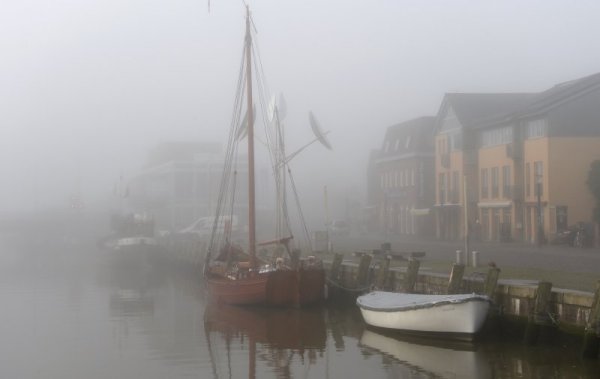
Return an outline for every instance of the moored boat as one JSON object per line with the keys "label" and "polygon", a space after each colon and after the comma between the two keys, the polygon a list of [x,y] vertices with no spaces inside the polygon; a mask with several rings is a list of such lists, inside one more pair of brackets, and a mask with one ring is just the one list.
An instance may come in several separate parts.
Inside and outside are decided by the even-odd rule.
{"label": "moored boat", "polygon": [[474,294],[436,295],[412,294],[375,291],[368,294],[358,297],[356,302],[366,323],[371,326],[416,333],[443,334],[468,337],[473,335],[481,329],[486,318],[491,302],[487,296]]}
{"label": "moored boat", "polygon": [[[298,208],[299,202],[288,161],[316,140],[331,149],[311,112],[309,119],[316,138],[290,155],[286,155],[282,120],[285,106],[283,101],[271,101],[267,116],[266,104],[261,100],[262,120],[269,120],[266,126],[267,134],[265,139],[275,180],[276,197],[276,239],[261,244],[257,244],[256,219],[255,153],[254,148],[255,131],[254,124],[256,114],[252,96],[253,80],[253,56],[256,50],[253,46],[252,21],[249,9],[247,8],[245,42],[232,123],[215,216],[212,223],[212,229],[204,266],[204,273],[210,298],[220,303],[236,305],[266,305],[299,307],[320,301],[324,298],[325,274],[323,267],[313,255],[302,261],[297,250],[290,246],[293,239],[287,207],[287,180],[291,181]],[[233,223],[226,221],[235,219],[234,211],[242,209],[234,203],[236,193],[238,144],[243,139],[247,139],[247,161],[248,173],[247,203],[248,223],[243,229],[247,231],[247,244],[244,248],[233,243],[232,233]],[[265,88],[262,70],[257,70],[256,77],[259,82],[258,89],[261,93],[260,99],[265,99]],[[259,246],[273,245],[274,249],[269,256],[257,257],[257,248]],[[309,234],[299,208],[300,220],[307,235]],[[245,116],[241,117],[245,98]]]}
{"label": "moored boat", "polygon": [[154,235],[154,222],[153,218],[146,214],[141,214],[131,213],[123,215],[117,214],[111,216],[111,225],[113,233],[99,241],[99,245],[108,251],[110,255],[115,261],[116,264],[123,265],[144,265],[152,260],[158,249],[158,245]]}

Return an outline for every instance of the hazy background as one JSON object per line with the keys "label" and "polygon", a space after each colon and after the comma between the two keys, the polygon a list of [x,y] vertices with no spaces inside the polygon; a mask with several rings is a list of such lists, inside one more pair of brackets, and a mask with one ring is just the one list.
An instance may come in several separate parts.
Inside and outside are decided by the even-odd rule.
{"label": "hazy background", "polygon": [[[0,10],[0,212],[67,207],[70,195],[80,191],[88,208],[101,207],[121,174],[126,177],[140,168],[149,149],[162,141],[198,140],[224,142],[229,124],[244,31],[244,8],[241,0],[211,0],[209,13],[207,0],[2,0]],[[334,146],[334,153],[315,145],[292,162],[302,197],[312,204],[306,211],[313,220],[322,218],[322,187],[327,184],[332,200],[332,217],[342,217],[344,198],[363,199],[368,152],[380,145],[387,126],[418,116],[436,114],[444,92],[497,92],[540,91],[552,85],[600,71],[600,1],[426,1],[420,0],[316,1],[255,0],[250,3],[258,33],[258,41],[270,90],[284,93],[288,106],[289,150],[311,138],[307,115],[309,110],[314,111]]]}

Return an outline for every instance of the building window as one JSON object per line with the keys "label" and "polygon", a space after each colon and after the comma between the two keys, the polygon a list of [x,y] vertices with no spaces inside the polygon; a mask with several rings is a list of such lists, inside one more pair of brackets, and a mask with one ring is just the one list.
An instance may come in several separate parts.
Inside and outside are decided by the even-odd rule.
{"label": "building window", "polygon": [[543,162],[541,161],[538,161],[534,162],[534,171],[536,190],[536,196],[543,196]]}
{"label": "building window", "polygon": [[481,197],[484,198],[488,198],[488,193],[489,195],[488,188],[489,184],[488,175],[488,170],[489,169],[485,168],[481,170]]}
{"label": "building window", "polygon": [[481,146],[484,147],[494,146],[498,145],[511,143],[513,140],[513,129],[511,125],[506,127],[489,130],[482,132],[481,137]]}
{"label": "building window", "polygon": [[494,166],[491,170],[491,176],[492,198],[498,198],[499,196],[499,168]]}
{"label": "building window", "polygon": [[452,184],[451,199],[453,203],[458,203],[459,201],[459,187],[460,189],[459,180],[459,172],[457,171],[453,171]]}
{"label": "building window", "polygon": [[418,192],[420,197],[423,197],[424,195],[424,183],[425,183],[424,179],[423,170],[424,170],[422,161],[420,163],[418,173]]}
{"label": "building window", "polygon": [[440,173],[438,177],[439,183],[439,203],[443,205],[446,201],[446,190],[445,175],[444,173]]}
{"label": "building window", "polygon": [[529,197],[531,193],[530,189],[531,185],[531,177],[530,164],[528,161],[525,166],[525,172],[526,192],[526,196]]}
{"label": "building window", "polygon": [[410,135],[406,137],[405,144],[405,149],[408,149],[410,145],[411,140],[411,136]]}
{"label": "building window", "polygon": [[538,138],[543,137],[547,135],[547,123],[545,119],[539,119],[535,120],[529,121],[525,129],[525,138],[528,139]]}
{"label": "building window", "polygon": [[502,170],[503,192],[503,197],[508,199],[512,197],[511,190],[511,176],[510,178],[511,171],[511,167],[507,165],[503,166]]}
{"label": "building window", "polygon": [[400,140],[401,139],[397,139],[396,142],[395,147],[395,151],[398,151],[399,150]]}
{"label": "building window", "polygon": [[566,206],[556,206],[556,227],[558,231],[565,230],[568,228],[568,217],[567,219],[568,211],[568,207]]}
{"label": "building window", "polygon": [[453,133],[448,136],[448,143],[449,151],[457,151],[462,149],[462,133]]}
{"label": "building window", "polygon": [[481,236],[484,241],[490,240],[489,239],[489,211],[486,207],[481,210]]}
{"label": "building window", "polygon": [[390,145],[390,143],[391,142],[387,141],[385,143],[384,149],[384,153],[387,153],[389,149]]}

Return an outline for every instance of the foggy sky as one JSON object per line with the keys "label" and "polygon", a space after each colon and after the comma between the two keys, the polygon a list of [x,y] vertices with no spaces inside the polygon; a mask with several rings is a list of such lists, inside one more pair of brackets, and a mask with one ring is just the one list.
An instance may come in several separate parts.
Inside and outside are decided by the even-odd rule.
{"label": "foggy sky", "polygon": [[[207,0],[4,0],[0,5],[0,165],[0,211],[66,206],[70,194],[80,191],[88,205],[100,204],[121,174],[130,175],[140,167],[149,149],[162,141],[224,141],[229,123],[244,34],[244,8],[241,0],[212,0],[209,14]],[[303,198],[319,203],[324,184],[337,199],[346,195],[359,197],[364,193],[366,161],[370,150],[380,146],[386,127],[410,118],[436,114],[444,92],[529,92],[543,90],[557,83],[600,72],[600,4],[596,1],[432,1],[414,0],[322,1],[250,0],[265,72],[272,92],[284,92],[288,106],[287,124],[290,150],[311,138],[307,114],[311,109],[329,134],[334,153],[315,145],[292,162]]]}

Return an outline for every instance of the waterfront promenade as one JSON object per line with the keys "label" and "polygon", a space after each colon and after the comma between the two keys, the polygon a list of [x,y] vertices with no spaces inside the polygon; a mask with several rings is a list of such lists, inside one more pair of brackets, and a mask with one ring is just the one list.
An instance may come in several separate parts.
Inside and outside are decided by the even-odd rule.
{"label": "waterfront promenade", "polygon": [[[600,248],[577,248],[561,245],[546,245],[539,247],[517,243],[488,243],[476,242],[470,244],[470,251],[478,251],[480,265],[486,265],[490,262],[494,262],[498,267],[516,267],[524,269],[531,269],[577,273],[596,274],[600,277]],[[378,249],[383,242],[390,242],[393,251],[404,252],[422,251],[426,253],[425,260],[445,261],[452,262],[456,260],[456,250],[464,250],[464,243],[459,241],[419,240],[412,237],[401,237],[370,234],[352,235],[348,237],[337,236],[331,239],[334,251],[354,251],[374,249]]]}

